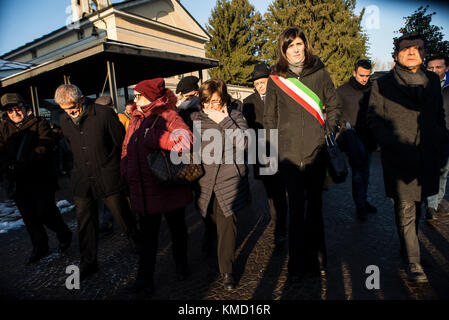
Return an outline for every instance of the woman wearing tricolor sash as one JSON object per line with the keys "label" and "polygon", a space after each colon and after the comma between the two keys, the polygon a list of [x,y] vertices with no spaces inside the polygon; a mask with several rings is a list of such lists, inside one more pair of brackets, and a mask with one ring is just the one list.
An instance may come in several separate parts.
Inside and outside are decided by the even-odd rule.
{"label": "woman wearing tricolor sash", "polygon": [[[298,282],[306,273],[321,274],[325,272],[327,262],[322,207],[322,193],[326,170],[324,127],[327,123],[329,130],[335,130],[340,114],[340,108],[334,85],[322,61],[312,54],[312,46],[300,27],[290,27],[283,31],[278,40],[277,62],[273,67],[273,73],[268,80],[264,114],[264,128],[269,129],[278,129],[278,144],[279,170],[287,188],[290,212],[289,217],[289,260],[288,267],[289,277],[292,282]],[[324,105],[326,109],[326,120],[324,116]]]}

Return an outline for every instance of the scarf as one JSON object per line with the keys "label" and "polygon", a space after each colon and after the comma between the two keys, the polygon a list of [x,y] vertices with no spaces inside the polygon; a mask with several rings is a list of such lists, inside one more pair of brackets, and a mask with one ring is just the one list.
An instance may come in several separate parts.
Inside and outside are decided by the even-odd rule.
{"label": "scarf", "polygon": [[400,89],[413,101],[418,102],[418,105],[422,103],[425,97],[424,90],[427,86],[429,80],[421,67],[415,73],[409,70],[408,68],[397,63],[393,70],[394,78],[399,85]]}
{"label": "scarf", "polygon": [[304,67],[305,57],[299,62],[294,64],[289,61],[288,60],[289,68],[292,72],[293,72],[298,75],[300,75]]}
{"label": "scarf", "polygon": [[80,126],[79,125],[83,116],[87,113],[87,109],[84,105],[80,108],[82,108],[78,116],[76,117],[72,117],[69,115],[68,115],[69,117],[73,122],[76,126]]}
{"label": "scarf", "polygon": [[349,80],[349,84],[355,89],[359,91],[368,91],[371,87],[371,81],[368,81],[366,85],[363,85],[356,80],[352,75]]}

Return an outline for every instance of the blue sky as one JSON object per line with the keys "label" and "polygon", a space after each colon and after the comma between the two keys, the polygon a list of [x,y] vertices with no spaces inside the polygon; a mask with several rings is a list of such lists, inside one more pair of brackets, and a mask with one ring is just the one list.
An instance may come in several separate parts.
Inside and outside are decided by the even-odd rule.
{"label": "blue sky", "polygon": [[[70,16],[70,0],[16,0],[12,1],[0,0],[0,54],[3,54],[65,25]],[[392,39],[395,35],[393,31],[398,30],[404,23],[403,17],[411,14],[421,5],[430,4],[430,12],[436,11],[437,13],[432,20],[432,24],[443,27],[442,31],[445,36],[444,40],[449,40],[449,7],[441,2],[405,0],[400,1],[372,0],[358,0],[355,12],[359,13],[363,7],[372,9],[369,15],[365,14],[363,25],[368,35],[370,48],[369,54],[372,59],[385,62],[391,61]],[[181,0],[181,2],[194,18],[203,26],[207,23],[210,13],[216,2],[212,0]],[[249,0],[260,13],[264,14],[272,0]],[[112,0],[114,4],[122,1]]]}

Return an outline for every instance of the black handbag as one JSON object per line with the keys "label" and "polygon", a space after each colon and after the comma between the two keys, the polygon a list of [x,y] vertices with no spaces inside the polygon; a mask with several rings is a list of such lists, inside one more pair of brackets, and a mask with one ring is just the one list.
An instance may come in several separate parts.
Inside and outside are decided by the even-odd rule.
{"label": "black handbag", "polygon": [[345,159],[343,154],[340,149],[335,139],[334,134],[327,129],[327,122],[325,125],[325,134],[326,152],[328,160],[328,171],[334,183],[340,183],[344,182],[348,174],[348,167]]}
{"label": "black handbag", "polygon": [[[180,164],[173,164],[170,159],[170,152],[162,149],[158,149],[148,155],[147,160],[148,166],[151,172],[156,178],[158,180],[158,184],[168,187],[173,186],[187,185],[198,179],[204,175],[204,170],[201,164],[192,164],[192,154],[189,155],[189,163],[185,164],[183,160]],[[160,116],[158,116],[151,127],[153,128]]]}

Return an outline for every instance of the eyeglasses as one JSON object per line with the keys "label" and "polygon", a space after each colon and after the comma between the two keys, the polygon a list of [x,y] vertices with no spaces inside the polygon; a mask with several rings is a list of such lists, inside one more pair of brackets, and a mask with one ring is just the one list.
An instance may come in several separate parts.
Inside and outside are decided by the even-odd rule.
{"label": "eyeglasses", "polygon": [[218,101],[212,101],[205,103],[203,103],[203,105],[208,107],[209,106],[211,105],[217,107],[215,106],[219,106],[222,105],[222,101],[220,100]]}
{"label": "eyeglasses", "polygon": [[183,97],[187,100],[189,100],[195,97],[197,95],[193,94],[188,94],[190,95],[183,95]]}
{"label": "eyeglasses", "polygon": [[142,94],[136,93],[134,96],[134,100],[136,100],[140,99],[141,95]]}

